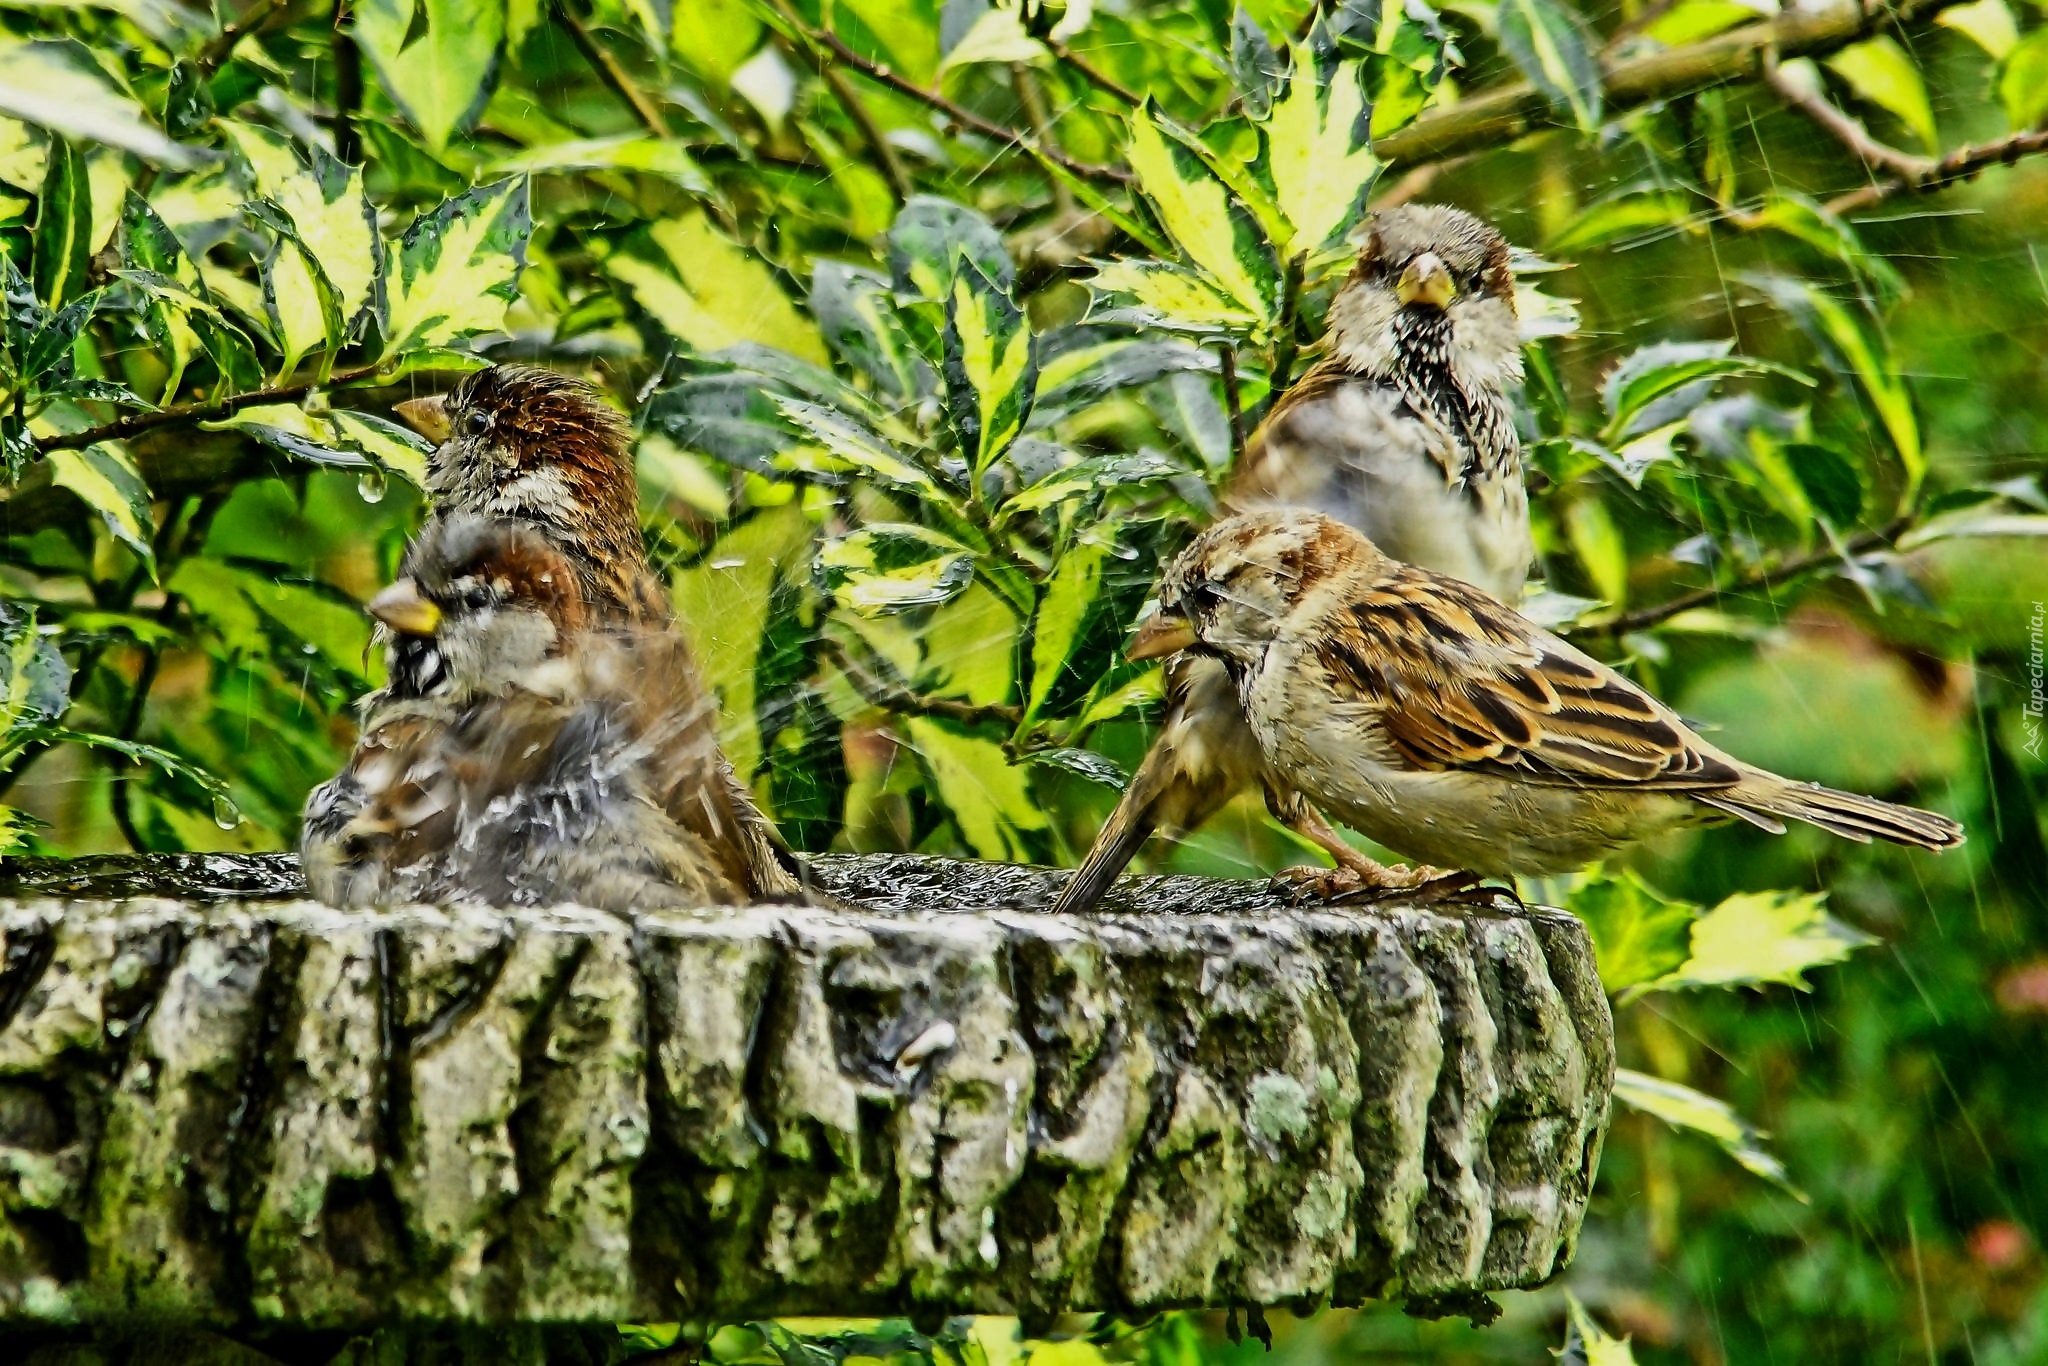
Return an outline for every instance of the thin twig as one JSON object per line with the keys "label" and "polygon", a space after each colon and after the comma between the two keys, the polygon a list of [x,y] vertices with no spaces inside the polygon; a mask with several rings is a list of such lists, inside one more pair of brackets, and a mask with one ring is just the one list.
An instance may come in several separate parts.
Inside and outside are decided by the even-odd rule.
{"label": "thin twig", "polygon": [[1849,150],[1873,170],[1884,171],[1905,179],[1917,180],[1929,174],[1936,163],[1933,158],[1905,152],[1873,137],[1863,125],[1824,97],[1803,87],[1784,72],[1775,53],[1767,51],[1764,56],[1763,79],[1782,98]]}
{"label": "thin twig", "polygon": [[894,146],[889,143],[883,129],[850,81],[830,62],[820,62],[820,73],[834,97],[859,129],[879,163],[885,178],[898,202],[907,201],[915,190]]}
{"label": "thin twig", "polygon": [[1966,145],[1932,162],[1926,172],[1915,179],[1902,176],[1874,182],[1830,200],[1825,207],[1839,215],[1867,208],[1901,194],[1933,192],[1970,179],[1993,166],[2010,165],[2024,157],[2048,152],[2048,129],[2022,131],[1986,143]]}
{"label": "thin twig", "polygon": [[882,64],[874,62],[850,48],[834,31],[812,27],[784,0],[775,0],[776,12],[788,28],[809,45],[826,49],[840,62],[874,81],[933,108],[960,128],[968,129],[1005,145],[1017,147],[1078,177],[1108,183],[1129,184],[1133,177],[1119,168],[1075,160],[1057,149],[1044,145],[1029,132],[1004,126],[971,111],[934,90],[926,89]]}
{"label": "thin twig", "polygon": [[240,17],[226,25],[201,48],[193,62],[201,75],[208,75],[229,58],[242,38],[265,28],[286,9],[286,0],[254,0],[253,4]]}
{"label": "thin twig", "polygon": [[225,417],[244,407],[302,396],[316,388],[348,383],[374,373],[377,365],[366,365],[332,372],[323,379],[313,374],[296,378],[287,383],[212,400],[202,400],[129,415],[74,432],[53,434],[36,438],[34,445],[38,454],[64,449],[82,449],[103,441],[126,439],[158,428]]}
{"label": "thin twig", "polygon": [[[1602,100],[1609,118],[1643,105],[1759,76],[1767,50],[1788,58],[1832,52],[1867,37],[1885,25],[1903,28],[1924,24],[1963,0],[1899,0],[1891,5],[1868,0],[1861,5],[1789,12],[1762,23],[1748,24],[1701,42],[1604,65]],[[1530,132],[1556,125],[1549,100],[1529,82],[1516,81],[1472,96],[1451,107],[1433,109],[1374,144],[1382,159],[1406,168],[1511,143]]]}
{"label": "thin twig", "polygon": [[1227,341],[1219,345],[1220,374],[1226,402],[1230,440],[1232,469],[1241,466],[1245,448],[1245,439],[1242,398],[1236,362],[1236,350],[1233,344]]}
{"label": "thin twig", "polygon": [[935,697],[919,693],[894,682],[877,677],[855,663],[842,643],[827,636],[819,641],[819,650],[836,664],[853,687],[870,704],[891,713],[929,716],[971,725],[998,724],[1013,728],[1022,721],[1022,709],[1013,705],[973,703],[962,699]]}
{"label": "thin twig", "polygon": [[1125,105],[1134,108],[1142,102],[1143,97],[1117,81],[1088,59],[1062,41],[1047,39],[1045,44],[1059,62],[1070,67],[1088,83]]}
{"label": "thin twig", "polygon": [[1659,625],[1686,612],[1715,605],[1726,598],[1774,588],[1808,573],[1890,545],[1913,524],[1913,517],[1903,514],[1882,527],[1857,533],[1839,546],[1815,551],[1774,565],[1755,567],[1729,582],[1688,592],[1655,605],[1606,620],[1566,627],[1559,633],[1572,638],[1604,637],[1613,638]]}
{"label": "thin twig", "polygon": [[606,86],[625,102],[648,132],[660,140],[671,136],[667,123],[653,99],[640,89],[616,58],[596,40],[595,36],[570,7],[570,0],[554,0],[554,13],[569,33],[575,45]]}

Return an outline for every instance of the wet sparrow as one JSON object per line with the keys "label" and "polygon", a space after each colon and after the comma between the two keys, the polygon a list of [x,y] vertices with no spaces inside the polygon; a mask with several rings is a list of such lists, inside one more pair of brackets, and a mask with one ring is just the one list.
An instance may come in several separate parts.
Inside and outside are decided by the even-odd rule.
{"label": "wet sparrow", "polygon": [[[1375,214],[1364,230],[1358,262],[1329,308],[1328,354],[1276,403],[1223,492],[1231,511],[1304,504],[1356,527],[1400,558],[1463,578],[1510,602],[1519,600],[1533,553],[1520,447],[1507,391],[1522,380],[1522,364],[1507,243],[1493,228],[1463,211],[1443,206],[1405,206]],[[1261,774],[1261,754],[1242,717],[1233,686],[1217,661],[1189,654],[1167,668],[1165,720],[1139,770],[1056,905],[1073,913],[1091,908],[1155,829],[1174,837],[1199,825]],[[1266,797],[1273,815],[1322,848],[1351,874],[1369,876],[1377,866],[1351,849],[1298,794],[1268,782]]]}
{"label": "wet sparrow", "polygon": [[[430,458],[428,485],[437,502],[429,522],[459,513],[517,518],[529,523],[566,557],[579,586],[585,611],[594,623],[668,624],[673,616],[665,587],[647,559],[639,522],[629,425],[596,390],[580,381],[535,367],[496,365],[466,376],[451,393],[415,399],[396,405],[400,416],[438,446]],[[730,766],[725,767],[726,802],[744,815],[755,885],[776,888],[786,897],[799,898],[806,873]],[[695,668],[678,642],[675,665],[688,670],[688,687],[697,689]],[[392,688],[404,681],[394,659]]]}
{"label": "wet sparrow", "polygon": [[571,902],[613,911],[773,899],[788,889],[758,884],[747,838],[748,813],[732,806],[710,700],[698,688],[681,637],[667,628],[593,624],[570,558],[530,524],[458,513],[434,518],[408,554],[403,577],[368,606],[393,634],[393,673],[409,680],[370,707],[361,740],[344,771],[308,798],[301,860],[314,896],[340,906],[416,901],[524,905]]}
{"label": "wet sparrow", "polygon": [[1170,567],[1159,590],[1160,611],[1143,625],[1130,651],[1138,659],[1188,651],[1218,660],[1228,673],[1269,774],[1347,824],[1407,856],[1485,876],[1548,875],[1576,869],[1623,845],[1679,827],[1737,818],[1778,834],[1795,819],[1865,843],[1873,837],[1934,850],[1960,845],[1962,829],[1940,815],[1780,777],[1728,755],[1692,732],[1674,712],[1617,673],[1467,583],[1388,558],[1356,530],[1314,512],[1276,510],[1227,519],[1198,538]]}

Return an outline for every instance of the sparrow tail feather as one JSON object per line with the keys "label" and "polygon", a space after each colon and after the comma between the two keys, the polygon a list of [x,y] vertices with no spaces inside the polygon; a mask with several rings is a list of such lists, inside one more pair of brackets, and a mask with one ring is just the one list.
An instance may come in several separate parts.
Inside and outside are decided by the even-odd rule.
{"label": "sparrow tail feather", "polygon": [[1738,787],[1709,803],[1758,824],[1756,814],[1800,820],[1848,839],[1867,844],[1873,837],[1902,845],[1940,851],[1964,843],[1964,829],[1954,821],[1935,813],[1825,787],[1758,775],[1746,778]]}

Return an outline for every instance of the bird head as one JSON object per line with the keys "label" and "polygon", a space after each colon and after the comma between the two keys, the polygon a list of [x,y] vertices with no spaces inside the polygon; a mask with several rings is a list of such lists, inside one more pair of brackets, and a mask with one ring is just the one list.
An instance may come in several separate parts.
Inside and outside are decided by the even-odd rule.
{"label": "bird head", "polygon": [[1470,390],[1496,390],[1521,378],[1520,344],[1513,299],[1514,285],[1507,242],[1490,225],[1460,209],[1433,205],[1407,205],[1378,212],[1360,229],[1358,262],[1331,305],[1329,317],[1333,351],[1354,372],[1389,380],[1411,365],[1448,363]]}
{"label": "bird head", "polygon": [[367,603],[367,610],[391,632],[391,672],[395,691],[411,696],[446,690],[465,696],[498,692],[531,678],[534,671],[560,654],[567,638],[585,626],[584,605],[576,576],[566,557],[535,527],[520,522],[457,513],[430,522],[407,555],[400,578]]}
{"label": "bird head", "polygon": [[1220,658],[1227,664],[1254,666],[1300,603],[1341,571],[1378,553],[1359,532],[1318,513],[1297,509],[1273,509],[1227,519],[1206,530],[1178,556],[1160,581],[1157,611],[1142,624],[1126,653],[1139,661],[1191,649]]}

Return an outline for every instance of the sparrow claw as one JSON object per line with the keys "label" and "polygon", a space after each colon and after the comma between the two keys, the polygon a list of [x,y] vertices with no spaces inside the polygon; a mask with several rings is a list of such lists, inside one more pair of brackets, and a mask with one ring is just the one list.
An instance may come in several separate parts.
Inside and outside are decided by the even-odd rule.
{"label": "sparrow claw", "polygon": [[1359,904],[1395,898],[1423,903],[1441,900],[1480,883],[1480,875],[1460,870],[1446,870],[1425,865],[1388,867],[1361,858],[1340,868],[1301,866],[1281,870],[1269,882],[1269,889],[1291,905],[1326,904]]}

